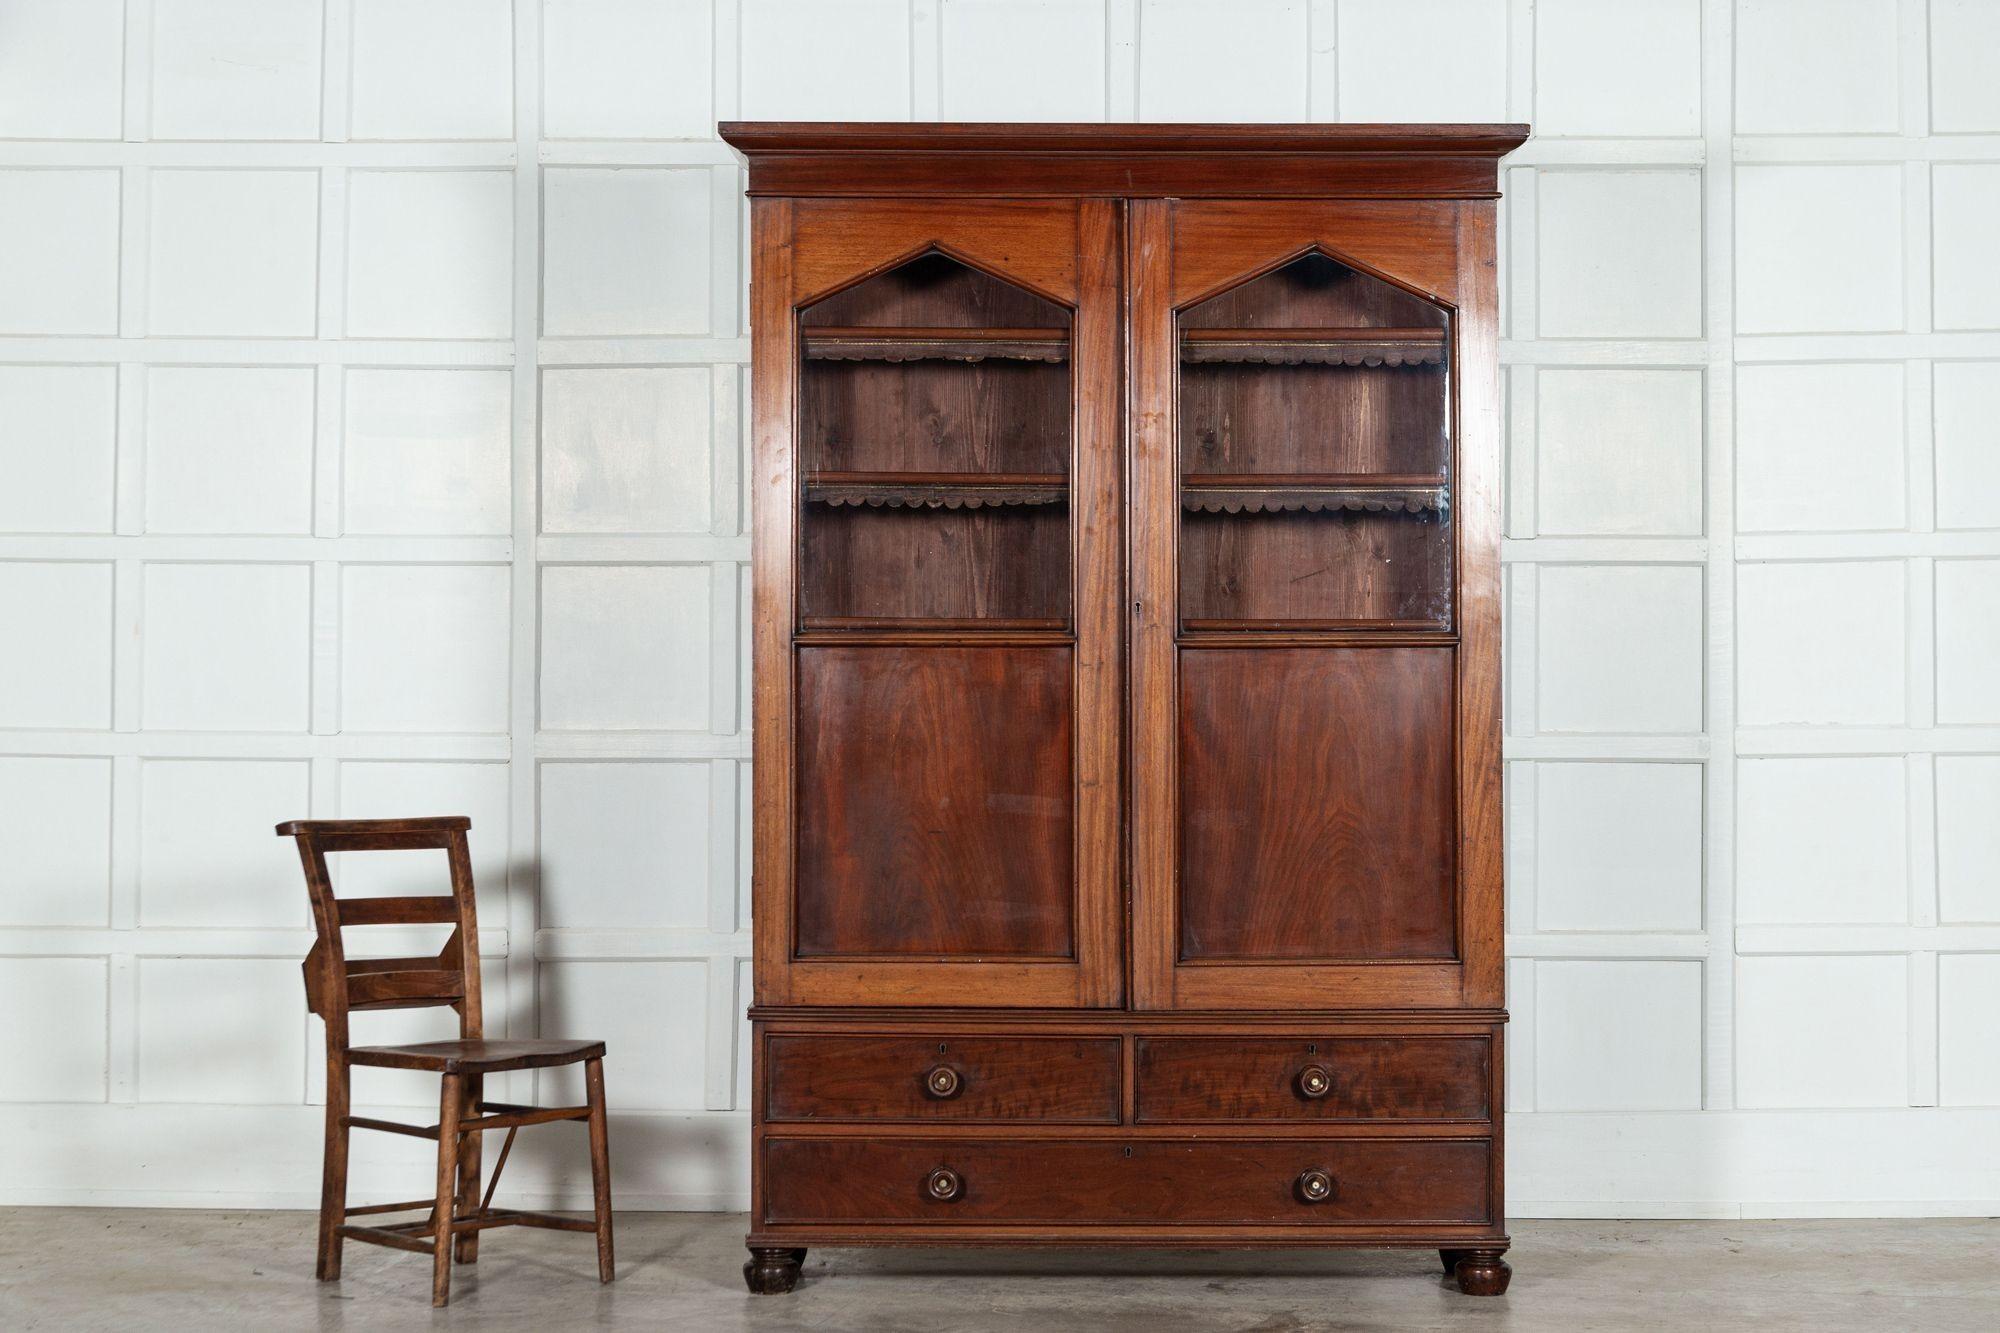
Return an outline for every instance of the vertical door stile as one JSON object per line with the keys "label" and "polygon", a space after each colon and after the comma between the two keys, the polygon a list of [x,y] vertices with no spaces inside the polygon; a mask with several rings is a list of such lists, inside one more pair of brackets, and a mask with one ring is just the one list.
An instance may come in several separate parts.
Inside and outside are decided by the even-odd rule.
{"label": "vertical door stile", "polygon": [[1498,295],[1495,253],[1496,207],[1491,201],[1460,203],[1457,233],[1461,295],[1454,402],[1459,406],[1456,459],[1459,523],[1458,765],[1460,953],[1465,965],[1461,978],[1463,1004],[1499,1007],[1504,1003],[1503,831],[1501,681],[1500,469],[1503,465],[1499,422]]}
{"label": "vertical door stile", "polygon": [[780,1005],[793,1000],[789,962],[793,932],[794,761],[794,623],[796,538],[794,450],[797,358],[793,317],[793,203],[783,199],[752,200],[752,329],[755,372],[752,378],[752,463],[749,487],[752,510],[753,644],[752,710],[754,807],[753,890],[755,897],[753,985],[757,1004]]}
{"label": "vertical door stile", "polygon": [[1079,297],[1074,336],[1076,428],[1072,468],[1073,538],[1075,543],[1076,721],[1075,725],[1077,946],[1080,969],[1079,1005],[1115,1007],[1124,995],[1124,917],[1122,897],[1122,785],[1119,771],[1122,745],[1121,556],[1125,529],[1121,475],[1121,243],[1117,202],[1098,198],[1080,204],[1078,233]]}
{"label": "vertical door stile", "polygon": [[1130,513],[1132,774],[1131,805],[1133,1005],[1142,1009],[1173,1009],[1178,932],[1174,897],[1177,874],[1175,639],[1178,615],[1176,583],[1178,525],[1175,369],[1172,308],[1173,204],[1165,200],[1135,200],[1130,206]]}

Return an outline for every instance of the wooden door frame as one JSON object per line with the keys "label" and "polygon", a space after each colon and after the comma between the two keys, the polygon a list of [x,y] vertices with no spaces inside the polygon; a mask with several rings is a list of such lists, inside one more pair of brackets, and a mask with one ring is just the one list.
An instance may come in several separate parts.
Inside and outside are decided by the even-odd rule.
{"label": "wooden door frame", "polygon": [[[1130,437],[1132,1001],[1137,1009],[1186,1010],[1500,1006],[1504,995],[1502,892],[1497,284],[1493,257],[1495,206],[1490,200],[1376,201],[1184,201],[1132,200],[1128,220]],[[1454,959],[1316,963],[1283,961],[1183,963],[1179,957],[1178,588],[1179,484],[1177,311],[1314,247],[1348,258],[1453,307],[1452,389],[1455,586],[1457,884]],[[1272,635],[1269,643],[1343,642],[1343,635]],[[1384,641],[1382,636],[1348,635],[1344,641]]]}
{"label": "wooden door frame", "polygon": [[[1121,429],[1121,257],[1118,206],[1113,200],[1039,201],[754,198],[752,202],[752,463],[749,486],[753,518],[754,987],[756,1004],[988,1005],[998,1007],[1114,1007],[1125,995],[1121,863],[1123,451]],[[797,308],[934,246],[1073,308],[1071,500],[1074,957],[1060,960],[800,959],[795,955],[797,647],[798,494],[796,454],[799,366]],[[925,633],[923,642],[997,642]],[[1067,245],[1048,245],[1051,229],[1068,232]]]}

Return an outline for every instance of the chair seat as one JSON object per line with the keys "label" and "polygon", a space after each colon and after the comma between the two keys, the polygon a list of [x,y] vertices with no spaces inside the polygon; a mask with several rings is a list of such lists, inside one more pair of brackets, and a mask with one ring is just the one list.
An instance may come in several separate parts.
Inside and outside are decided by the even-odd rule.
{"label": "chair seat", "polygon": [[555,1039],[475,1039],[438,1041],[405,1045],[350,1047],[346,1054],[353,1064],[445,1073],[482,1073],[565,1065],[604,1056],[604,1042]]}

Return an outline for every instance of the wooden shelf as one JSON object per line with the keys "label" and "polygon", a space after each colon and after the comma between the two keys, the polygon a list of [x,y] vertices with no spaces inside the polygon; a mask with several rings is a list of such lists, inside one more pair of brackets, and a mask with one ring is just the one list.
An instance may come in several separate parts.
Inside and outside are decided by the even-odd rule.
{"label": "wooden shelf", "polygon": [[1420,475],[1328,474],[1186,474],[1181,481],[1181,507],[1186,510],[1211,513],[1313,512],[1342,511],[1397,513],[1443,512],[1448,506],[1448,490],[1439,477]]}
{"label": "wooden shelf", "polygon": [[806,632],[850,632],[856,634],[911,634],[962,635],[986,632],[1009,635],[1038,634],[1067,631],[1068,622],[1062,618],[955,617],[949,618],[840,616],[808,616],[801,617],[800,630]]}
{"label": "wooden shelf", "polygon": [[1067,478],[1059,474],[822,472],[807,473],[804,497],[810,502],[836,507],[855,506],[905,508],[975,509],[984,507],[1061,504],[1068,496]]}
{"label": "wooden shelf", "polygon": [[1035,328],[865,327],[808,327],[801,330],[806,360],[899,362],[929,360],[975,362],[996,359],[1051,363],[1065,362],[1069,356],[1068,330]]}
{"label": "wooden shelf", "polygon": [[1445,330],[1432,328],[1190,328],[1182,330],[1181,359],[1188,363],[1256,363],[1278,365],[1317,364],[1352,366],[1427,366],[1443,364],[1445,357]]}
{"label": "wooden shelf", "polygon": [[1192,619],[1183,620],[1183,629],[1192,633],[1208,632],[1213,633],[1259,630],[1296,633],[1370,631],[1405,633],[1445,631],[1448,622],[1433,620],[1300,619]]}

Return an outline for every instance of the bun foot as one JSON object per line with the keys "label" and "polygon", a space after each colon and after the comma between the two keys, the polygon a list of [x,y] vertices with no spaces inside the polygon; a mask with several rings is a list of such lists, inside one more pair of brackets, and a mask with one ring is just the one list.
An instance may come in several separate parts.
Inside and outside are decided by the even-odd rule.
{"label": "bun foot", "polygon": [[807,1251],[803,1248],[750,1248],[750,1258],[742,1268],[747,1287],[754,1294],[782,1294],[791,1292],[799,1280]]}
{"label": "bun foot", "polygon": [[1506,1293],[1511,1277],[1511,1267],[1502,1259],[1503,1250],[1441,1251],[1441,1257],[1455,1254],[1459,1257],[1452,1271],[1462,1293],[1473,1296],[1498,1296]]}

